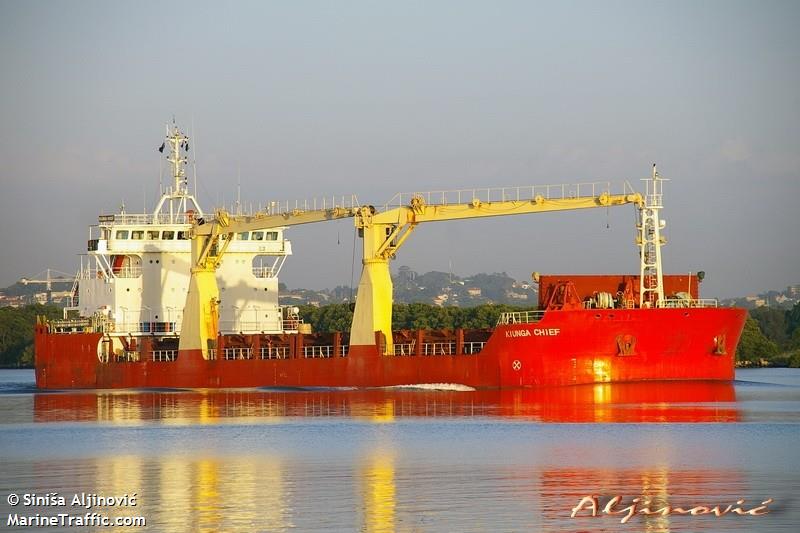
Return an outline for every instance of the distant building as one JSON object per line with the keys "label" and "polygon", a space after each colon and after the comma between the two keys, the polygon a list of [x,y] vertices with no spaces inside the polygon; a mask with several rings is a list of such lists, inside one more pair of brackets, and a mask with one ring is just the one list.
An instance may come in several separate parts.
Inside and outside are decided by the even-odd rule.
{"label": "distant building", "polygon": [[477,287],[472,287],[467,289],[468,296],[469,295],[475,297],[480,297],[482,294],[482,289]]}
{"label": "distant building", "polygon": [[800,297],[800,284],[796,285],[791,285],[787,287],[787,289],[786,294],[790,297],[795,298]]}
{"label": "distant building", "polygon": [[434,304],[441,307],[444,303],[448,301],[450,295],[446,294],[440,294],[434,298],[433,301]]}
{"label": "distant building", "polygon": [[404,265],[399,267],[398,272],[398,278],[402,281],[408,281],[408,282],[412,281],[417,278],[417,273],[413,271],[410,267]]}

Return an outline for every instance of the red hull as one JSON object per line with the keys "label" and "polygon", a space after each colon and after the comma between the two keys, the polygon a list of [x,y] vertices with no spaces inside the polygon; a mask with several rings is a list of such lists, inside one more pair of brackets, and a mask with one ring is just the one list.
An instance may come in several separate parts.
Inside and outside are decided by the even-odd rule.
{"label": "red hull", "polygon": [[41,389],[100,388],[341,387],[375,387],[429,383],[456,383],[478,388],[528,387],[651,380],[733,380],[735,351],[747,312],[731,308],[665,308],[661,309],[629,309],[548,311],[539,322],[498,326],[482,350],[477,354],[443,355],[379,356],[376,346],[353,346],[347,357],[225,360],[204,360],[199,352],[180,352],[175,361],[163,362],[144,359],[140,362],[100,362],[97,349],[101,333],[50,333],[46,326],[37,326],[35,339],[37,387]]}

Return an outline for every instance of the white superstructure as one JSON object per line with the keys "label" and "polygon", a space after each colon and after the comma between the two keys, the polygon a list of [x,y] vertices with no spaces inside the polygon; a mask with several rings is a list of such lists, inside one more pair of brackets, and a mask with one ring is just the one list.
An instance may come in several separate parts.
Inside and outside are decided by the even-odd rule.
{"label": "white superstructure", "polygon": [[[190,140],[173,125],[160,149],[169,148],[167,158],[173,170],[173,183],[163,193],[153,213],[131,214],[122,208],[118,214],[100,216],[97,224],[90,227],[87,255],[82,257],[72,305],[66,312],[75,317],[99,319],[107,324],[106,331],[135,335],[179,333],[189,283],[191,255],[189,234],[194,221],[202,221],[204,214],[197,201],[188,189],[184,168]],[[278,301],[278,274],[287,256],[291,254],[291,243],[283,237],[285,228],[274,228],[269,230],[238,233],[228,245],[226,255],[216,274],[220,289],[219,326],[220,333],[280,333],[297,328],[292,309],[280,308]]]}

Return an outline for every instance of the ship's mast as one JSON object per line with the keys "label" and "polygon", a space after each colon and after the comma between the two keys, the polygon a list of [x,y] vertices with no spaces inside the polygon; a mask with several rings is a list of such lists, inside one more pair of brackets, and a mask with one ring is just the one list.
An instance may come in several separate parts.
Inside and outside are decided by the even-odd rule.
{"label": "ship's mast", "polygon": [[188,153],[188,142],[189,138],[180,131],[174,123],[171,133],[168,128],[166,140],[170,145],[170,153],[166,158],[172,165],[174,182],[172,194],[187,194],[187,185],[184,167],[187,162],[187,157],[181,154],[181,149]]}
{"label": "ship's mast", "polygon": [[660,235],[660,231],[665,227],[665,221],[660,219],[659,212],[662,207],[662,181],[668,181],[660,177],[654,163],[651,177],[643,180],[646,185],[645,201],[639,212],[637,244],[640,248],[640,292],[639,307],[655,307],[659,302],[664,300],[661,254],[661,246],[667,241]]}
{"label": "ship's mast", "polygon": [[[158,151],[163,151],[168,144],[168,154],[166,158],[172,167],[173,183],[162,196],[154,212],[154,216],[167,215],[169,223],[181,223],[191,209],[199,218],[203,215],[202,211],[193,195],[188,192],[188,182],[184,166],[188,163],[189,137],[182,133],[173,121],[172,127],[167,126],[167,134],[164,143]],[[166,203],[169,207],[168,213],[162,213]]]}

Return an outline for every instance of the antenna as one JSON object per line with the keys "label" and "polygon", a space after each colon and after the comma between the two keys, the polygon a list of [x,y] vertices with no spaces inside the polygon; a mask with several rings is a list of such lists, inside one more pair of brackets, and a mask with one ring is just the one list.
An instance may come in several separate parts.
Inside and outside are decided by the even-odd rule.
{"label": "antenna", "polygon": [[236,214],[241,216],[241,172],[240,165],[241,164],[237,163],[237,189],[236,210]]}
{"label": "antenna", "polygon": [[193,153],[194,155],[192,159],[193,163],[193,177],[194,181],[193,192],[196,196],[198,194],[197,181],[196,163],[197,145],[197,140],[194,133],[194,118],[192,113],[191,120],[191,135],[193,143],[195,149]]}

